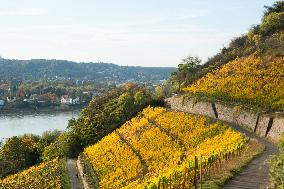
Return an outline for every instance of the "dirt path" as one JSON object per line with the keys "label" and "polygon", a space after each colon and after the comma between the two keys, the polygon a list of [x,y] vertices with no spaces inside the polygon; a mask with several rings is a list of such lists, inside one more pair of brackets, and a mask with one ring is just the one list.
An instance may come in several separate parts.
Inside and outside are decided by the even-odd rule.
{"label": "dirt path", "polygon": [[232,128],[242,133],[251,138],[257,139],[259,141],[263,144],[265,145],[265,149],[263,153],[258,157],[256,158],[251,162],[236,176],[224,186],[224,189],[264,189],[269,188],[269,166],[267,162],[267,161],[271,155],[274,155],[279,153],[278,148],[273,144],[267,141],[266,139],[259,137],[248,131],[239,126],[233,125]]}
{"label": "dirt path", "polygon": [[76,164],[76,160],[74,159],[67,159],[67,166],[68,174],[70,179],[71,185],[71,189],[82,189],[80,181],[78,177],[78,172]]}

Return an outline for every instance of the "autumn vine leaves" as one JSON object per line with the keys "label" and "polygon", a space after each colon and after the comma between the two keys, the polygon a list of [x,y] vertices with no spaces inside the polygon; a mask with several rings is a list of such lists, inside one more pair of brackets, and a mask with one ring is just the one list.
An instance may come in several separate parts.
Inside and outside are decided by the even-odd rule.
{"label": "autumn vine leaves", "polygon": [[[222,153],[233,152],[245,145],[247,140],[244,136],[234,131],[220,122],[211,123],[206,117],[190,115],[181,112],[167,111],[163,108],[156,108],[148,107],[141,112],[138,116],[125,123],[122,127],[106,137],[96,144],[85,149],[84,153],[87,155],[93,167],[99,178],[99,183],[101,188],[142,188],[157,184],[158,179],[162,177],[166,178],[173,173],[181,169],[184,169],[189,162],[193,160],[196,155],[203,155],[205,161],[212,156],[217,157]],[[147,166],[147,172],[143,173],[142,166]],[[143,162],[137,157],[137,153],[142,157]],[[121,141],[121,135],[127,143]],[[185,158],[181,158],[183,153]]]}

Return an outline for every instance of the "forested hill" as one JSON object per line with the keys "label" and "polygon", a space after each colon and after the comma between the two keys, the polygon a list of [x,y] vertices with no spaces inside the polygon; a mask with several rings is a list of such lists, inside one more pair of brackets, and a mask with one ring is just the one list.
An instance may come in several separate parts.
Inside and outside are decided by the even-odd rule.
{"label": "forested hill", "polygon": [[119,66],[114,64],[108,63],[78,63],[70,61],[62,60],[47,60],[43,59],[21,60],[3,59],[3,57],[0,61],[0,79],[3,80],[17,79],[24,80],[37,80],[41,79],[60,80],[72,79],[79,80],[106,81],[124,82],[128,81],[141,82],[157,81],[167,79],[174,70],[175,72],[175,68],[165,67],[145,67],[123,66]]}

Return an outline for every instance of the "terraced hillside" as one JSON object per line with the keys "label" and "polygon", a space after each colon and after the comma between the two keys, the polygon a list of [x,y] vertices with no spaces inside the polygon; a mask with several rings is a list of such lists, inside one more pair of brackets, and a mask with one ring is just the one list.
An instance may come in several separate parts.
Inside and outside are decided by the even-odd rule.
{"label": "terraced hillside", "polygon": [[224,103],[243,105],[247,107],[264,111],[284,111],[284,21],[284,1],[277,1],[270,7],[265,5],[265,11],[260,23],[254,26],[246,33],[239,37],[233,39],[228,47],[224,47],[221,51],[202,65],[197,65],[189,70],[186,78],[181,75],[187,70],[181,68],[187,68],[187,64],[180,66],[180,71],[175,73],[171,80],[179,79],[182,86],[183,91],[188,92],[190,96],[197,96],[210,101],[220,101]]}
{"label": "terraced hillside", "polygon": [[245,58],[239,58],[226,64],[219,69],[211,73],[209,73],[204,77],[198,80],[192,85],[184,89],[186,91],[195,95],[205,96],[223,101],[235,102],[247,104],[273,110],[284,110],[284,57],[270,58],[266,58],[264,59],[253,55]]}
{"label": "terraced hillside", "polygon": [[54,160],[37,165],[32,167],[17,174],[12,175],[7,177],[2,180],[0,180],[0,188],[3,189],[8,189],[15,188],[20,189],[18,188],[25,189],[41,189],[45,188],[60,189],[68,189],[70,188],[68,175],[67,174],[66,164],[64,160],[54,159]]}
{"label": "terraced hillside", "polygon": [[183,183],[186,188],[192,186],[193,182],[194,172],[192,168],[194,157],[202,155],[204,164],[210,165],[221,158],[225,158],[229,154],[235,154],[246,145],[247,139],[242,135],[234,131],[220,122],[212,122],[208,119],[202,116],[197,116],[186,114],[181,112],[169,111],[163,108],[157,108],[147,107],[141,114],[127,122],[123,126],[104,138],[99,142],[92,146],[86,148],[84,153],[88,158],[99,180],[99,188],[149,188],[158,186],[161,179],[168,183],[172,180],[183,179],[177,176],[185,172],[186,179]]}

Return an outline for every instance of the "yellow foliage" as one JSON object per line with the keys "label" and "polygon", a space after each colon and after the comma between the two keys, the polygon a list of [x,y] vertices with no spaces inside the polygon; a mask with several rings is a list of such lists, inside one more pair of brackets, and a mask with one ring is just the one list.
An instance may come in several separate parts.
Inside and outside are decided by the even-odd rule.
{"label": "yellow foliage", "polygon": [[62,167],[60,163],[60,160],[56,159],[53,160],[48,162],[42,163],[38,166],[34,166],[17,174],[12,175],[7,177],[2,180],[0,180],[0,188],[7,189],[13,188],[30,189],[41,189],[45,188],[60,189],[63,187],[62,172],[63,172]]}
{"label": "yellow foliage", "polygon": [[100,188],[120,188],[135,180],[143,169],[139,160],[131,150],[128,146],[121,142],[117,134],[113,133],[106,137],[96,144],[85,149],[84,153],[89,157],[90,161],[93,166],[95,171],[99,178],[100,182]]}
{"label": "yellow foliage", "polygon": [[189,162],[193,160],[195,156],[202,155],[205,160],[212,156],[217,157],[222,153],[231,152],[245,145],[246,139],[245,137],[219,122],[214,123],[210,123],[208,119],[202,116],[189,115],[181,112],[167,111],[163,108],[156,108],[148,107],[142,111],[140,115],[127,122],[113,133],[106,137],[98,143],[85,149],[84,153],[87,155],[95,171],[99,177],[99,183],[101,188],[144,188],[156,183],[159,178],[163,177],[168,178],[168,176],[178,170],[183,170]]}
{"label": "yellow foliage", "polygon": [[261,60],[261,58],[253,56],[245,58],[239,58],[225,65],[220,69],[212,73],[208,73],[205,77],[202,78],[192,85],[184,89],[184,90],[194,94],[204,94],[215,97],[224,98],[236,101],[246,102],[250,102],[268,107],[273,107],[279,101],[284,99],[284,57],[267,60]]}

